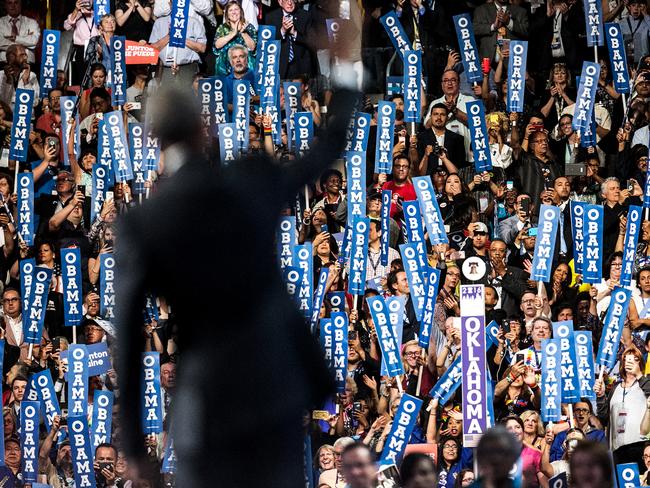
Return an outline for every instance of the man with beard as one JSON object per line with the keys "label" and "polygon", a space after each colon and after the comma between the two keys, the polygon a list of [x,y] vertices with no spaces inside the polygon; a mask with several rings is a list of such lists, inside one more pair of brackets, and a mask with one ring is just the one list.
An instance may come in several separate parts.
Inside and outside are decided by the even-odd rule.
{"label": "man with beard", "polygon": [[439,103],[431,107],[430,112],[431,126],[430,130],[424,130],[418,136],[418,151],[421,161],[418,169],[419,175],[430,174],[439,167],[443,166],[450,172],[457,172],[457,168],[463,167],[467,166],[464,147],[464,141],[463,137],[453,132],[446,127],[448,120],[449,108],[443,103]]}
{"label": "man with beard", "polygon": [[227,94],[227,100],[232,101],[232,94],[234,81],[239,80],[250,81],[251,91],[252,92],[255,85],[255,74],[248,67],[248,50],[246,46],[237,44],[229,48],[228,53],[228,58],[232,69],[230,74],[225,77],[225,86]]}
{"label": "man with beard", "polygon": [[53,419],[50,431],[41,445],[39,452],[39,474],[46,475],[48,484],[54,488],[65,488],[74,484],[74,476],[70,443],[67,439],[58,446],[55,463],[53,463],[49,455],[57,437],[60,429],[60,417],[56,415]]}

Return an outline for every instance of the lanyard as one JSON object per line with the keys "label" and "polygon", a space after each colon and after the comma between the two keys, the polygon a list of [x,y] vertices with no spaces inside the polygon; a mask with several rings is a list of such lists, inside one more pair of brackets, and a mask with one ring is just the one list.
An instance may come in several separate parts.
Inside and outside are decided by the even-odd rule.
{"label": "lanyard", "polygon": [[632,37],[634,37],[639,28],[640,28],[643,18],[639,18],[638,21],[636,28],[633,31],[629,15],[626,19],[630,30],[631,32]]}
{"label": "lanyard", "polygon": [[[624,406],[625,399],[626,393],[627,395],[627,390],[625,386],[625,379],[622,383],[623,387],[623,394],[622,403]],[[632,388],[638,381],[636,378],[635,380],[631,386],[629,387]]]}

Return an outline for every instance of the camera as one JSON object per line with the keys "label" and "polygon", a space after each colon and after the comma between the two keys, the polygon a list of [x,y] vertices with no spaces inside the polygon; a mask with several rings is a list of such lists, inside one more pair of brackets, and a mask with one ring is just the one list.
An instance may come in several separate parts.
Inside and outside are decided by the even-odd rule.
{"label": "camera", "polygon": [[444,147],[439,144],[436,139],[436,141],[434,141],[433,150],[433,154],[439,157],[444,151]]}

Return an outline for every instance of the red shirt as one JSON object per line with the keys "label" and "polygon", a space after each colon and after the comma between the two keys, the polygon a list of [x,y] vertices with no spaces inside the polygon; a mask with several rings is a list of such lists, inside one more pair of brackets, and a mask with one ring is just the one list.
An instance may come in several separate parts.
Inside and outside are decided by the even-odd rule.
{"label": "red shirt", "polygon": [[382,190],[392,190],[392,203],[390,212],[390,216],[394,217],[398,210],[395,204],[398,196],[402,197],[404,201],[410,201],[418,199],[413,185],[410,181],[400,186],[396,185],[393,181],[389,181],[382,186]]}

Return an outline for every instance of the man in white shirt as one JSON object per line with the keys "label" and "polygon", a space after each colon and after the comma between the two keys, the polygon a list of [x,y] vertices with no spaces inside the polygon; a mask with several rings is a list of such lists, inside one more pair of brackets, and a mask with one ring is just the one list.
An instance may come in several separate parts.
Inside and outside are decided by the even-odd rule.
{"label": "man in white shirt", "polygon": [[5,0],[5,6],[7,15],[0,17],[0,61],[6,61],[6,52],[10,45],[15,44],[20,44],[26,48],[28,61],[30,64],[35,62],[34,50],[39,42],[40,34],[40,28],[36,20],[25,16],[21,15],[22,7],[21,0]]}
{"label": "man in white shirt", "polygon": [[[370,219],[369,241],[366,277],[367,281],[377,278],[385,278],[389,271],[392,261],[400,257],[397,251],[389,246],[388,251],[388,263],[385,267],[381,262],[381,241],[382,229],[380,220]],[[380,193],[378,198],[381,198]]]}
{"label": "man in white shirt", "polygon": [[449,130],[463,137],[464,141],[467,161],[473,162],[473,154],[470,147],[470,135],[467,125],[467,102],[474,101],[474,97],[468,96],[460,92],[460,78],[457,72],[452,69],[446,69],[442,75],[441,81],[443,96],[431,102],[424,120],[424,125],[426,129],[430,128],[432,124],[431,117],[431,113],[435,105],[441,103],[445,104],[449,111],[448,121],[446,127]]}
{"label": "man in white shirt", "polygon": [[14,107],[16,89],[20,88],[34,90],[34,103],[35,107],[39,103],[40,87],[36,74],[32,72],[27,60],[27,55],[25,47],[17,44],[12,44],[6,51],[7,64],[5,65],[4,70],[0,72],[0,99],[9,105],[13,111]]}

